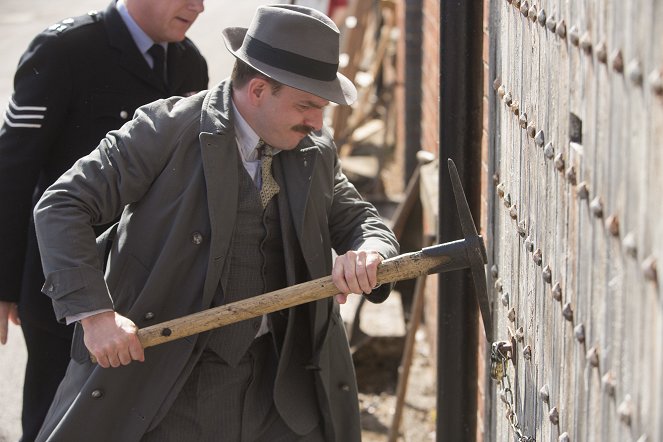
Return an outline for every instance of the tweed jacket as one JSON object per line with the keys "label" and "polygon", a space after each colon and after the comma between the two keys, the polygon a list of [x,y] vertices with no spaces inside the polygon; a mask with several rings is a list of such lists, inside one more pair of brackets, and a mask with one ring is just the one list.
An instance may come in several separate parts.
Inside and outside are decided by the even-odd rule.
{"label": "tweed jacket", "polygon": [[[223,81],[218,87],[191,97],[162,100],[140,108],[132,121],[107,136],[91,154],[80,160],[45,192],[35,209],[35,219],[46,279],[43,292],[52,298],[57,318],[102,308],[112,308],[133,320],[140,328],[210,307],[231,241],[238,195],[237,150],[231,114],[231,84]],[[282,189],[278,195],[281,211],[286,206],[292,235],[283,235],[288,283],[329,275],[332,267],[332,249],[341,254],[349,250],[372,249],[389,258],[397,253],[399,245],[372,205],[363,200],[341,170],[334,142],[327,132],[306,136],[296,149],[279,153],[273,161]],[[73,441],[95,433],[95,440],[135,441],[157,423],[177,394],[198,337],[185,338],[145,350],[146,361],[115,369],[102,369],[90,363],[78,328],[74,337],[74,356],[38,440]],[[303,435],[317,424],[316,409],[322,413],[328,440],[351,441],[360,439],[356,384],[348,344],[336,302],[331,298],[289,312],[273,398],[281,415],[293,430]],[[91,225],[109,222],[122,213],[104,276]],[[368,298],[378,302],[384,300],[392,287],[382,286]],[[303,334],[310,347],[298,345]]]}

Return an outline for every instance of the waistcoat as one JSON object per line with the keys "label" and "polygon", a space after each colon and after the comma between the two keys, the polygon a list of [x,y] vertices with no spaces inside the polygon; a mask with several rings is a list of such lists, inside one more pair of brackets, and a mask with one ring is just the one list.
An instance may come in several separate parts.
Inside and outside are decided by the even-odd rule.
{"label": "waistcoat", "polygon": [[[282,239],[277,197],[273,197],[263,211],[259,191],[239,159],[238,164],[239,188],[237,216],[229,252],[214,300],[216,306],[241,300],[285,287],[286,279]],[[231,365],[235,367],[250,345],[260,327],[262,317],[257,317],[223,327],[212,332],[207,347]]]}

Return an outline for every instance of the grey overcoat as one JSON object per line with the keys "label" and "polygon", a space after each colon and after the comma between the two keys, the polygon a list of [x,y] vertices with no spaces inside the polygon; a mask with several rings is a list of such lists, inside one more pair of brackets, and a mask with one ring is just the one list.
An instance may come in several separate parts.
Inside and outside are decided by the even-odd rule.
{"label": "grey overcoat", "polygon": [[[108,135],[91,154],[80,160],[48,190],[35,208],[35,219],[46,279],[43,291],[52,298],[57,318],[110,307],[133,320],[139,328],[208,308],[217,287],[233,231],[237,201],[237,150],[230,109],[231,85],[224,81],[214,89],[191,97],[162,100],[140,108],[132,121]],[[387,258],[398,253],[396,240],[370,204],[365,203],[341,171],[336,149],[328,133],[307,136],[295,150],[281,152],[273,161],[276,175],[283,185],[278,197],[284,234],[288,283],[330,275],[332,264],[332,247],[339,255],[351,249],[374,249]],[[91,364],[82,339],[82,330],[77,324],[72,351],[73,358],[37,440],[68,441],[136,441],[157,423],[175,398],[183,382],[198,336],[190,337],[147,349],[145,362],[107,370]],[[359,441],[360,427],[354,369],[337,304],[331,298],[290,309],[273,398],[281,415],[293,430],[303,435],[316,425],[320,409],[328,440]],[[110,222],[122,213],[104,276],[91,225]],[[384,301],[391,287],[382,286],[368,297],[375,302]]]}

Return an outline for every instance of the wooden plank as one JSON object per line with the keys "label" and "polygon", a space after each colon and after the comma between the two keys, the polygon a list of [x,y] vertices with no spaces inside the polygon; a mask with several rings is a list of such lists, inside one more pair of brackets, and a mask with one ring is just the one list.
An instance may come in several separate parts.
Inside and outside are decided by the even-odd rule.
{"label": "wooden plank", "polygon": [[[579,318],[580,312],[586,312],[587,281],[584,277],[589,268],[587,264],[587,252],[584,240],[589,233],[587,220],[588,206],[577,201],[576,184],[579,178],[569,179],[567,174],[567,193],[569,197],[569,254],[573,257],[570,268],[568,286],[563,302],[571,306],[575,321]],[[585,412],[586,394],[584,378],[585,360],[584,347],[576,345],[573,336],[574,322],[567,320],[564,339],[569,347],[569,360],[572,370],[568,375],[574,379],[574,388],[568,391],[564,400],[568,404],[570,421],[560,423],[560,431],[568,431],[573,440],[584,440],[585,430],[584,420]],[[582,102],[583,96],[583,79],[581,61],[582,56],[574,45],[567,43],[569,52],[569,73],[571,80],[569,84],[569,106],[568,110],[584,121]],[[574,167],[576,177],[581,177],[581,170],[583,163],[583,145],[578,142],[569,144],[567,167]],[[569,5],[567,15],[569,36],[572,34],[573,27],[578,25],[581,2],[574,2]]]}
{"label": "wooden plank", "polygon": [[[601,388],[601,376],[602,362],[610,348],[606,343],[602,325],[606,319],[607,304],[605,296],[608,276],[605,265],[595,258],[607,256],[608,239],[605,228],[604,222],[608,208],[611,204],[606,183],[606,169],[609,165],[608,137],[609,103],[610,96],[602,69],[594,55],[598,41],[601,37],[605,20],[604,12],[594,0],[590,4],[590,21],[591,26],[588,30],[592,45],[590,53],[585,56],[591,65],[592,78],[591,83],[592,91],[588,111],[592,113],[593,121],[592,145],[587,160],[592,166],[593,171],[590,182],[594,190],[589,194],[593,202],[603,203],[603,214],[599,216],[593,212],[593,243],[592,288],[590,298],[591,323],[589,329],[590,346],[587,367],[590,372],[590,401],[588,405],[588,430],[591,440],[604,440],[600,428],[604,428],[601,413],[603,406],[603,400]],[[599,365],[593,366],[594,354]]]}
{"label": "wooden plank", "polygon": [[[638,246],[637,267],[635,271],[639,277],[640,288],[636,300],[636,313],[638,319],[633,322],[639,326],[634,330],[633,343],[637,363],[633,368],[634,382],[629,392],[634,401],[642,401],[642,408],[635,406],[631,430],[637,434],[656,434],[656,426],[660,425],[661,405],[656,403],[661,400],[660,391],[661,378],[653,377],[656,364],[660,364],[660,344],[652,346],[648,336],[661,336],[661,302],[660,291],[645,278],[642,268],[648,258],[662,250],[654,241],[654,230],[660,230],[660,219],[653,217],[653,207],[648,204],[650,200],[649,195],[658,191],[657,180],[662,171],[653,171],[650,164],[652,148],[661,151],[661,139],[650,138],[655,129],[651,126],[653,113],[653,104],[651,90],[648,86],[647,77],[652,68],[654,50],[659,53],[657,57],[660,62],[661,44],[660,37],[656,43],[651,43],[654,21],[653,1],[633,6],[630,20],[634,25],[629,46],[634,58],[641,62],[642,83],[638,84],[633,81],[632,71],[628,69],[627,74],[632,89],[630,98],[633,106],[639,106],[632,111],[631,132],[633,156],[632,171],[637,168],[638,172],[634,175],[637,207],[636,211]],[[661,154],[655,153],[653,159]],[[656,206],[660,206],[660,199]],[[649,383],[643,380],[650,379]]]}
{"label": "wooden plank", "polygon": [[658,336],[650,347],[649,367],[642,370],[641,378],[654,380],[649,386],[650,401],[643,417],[646,427],[642,429],[653,440],[663,440],[663,368],[663,344],[661,344],[661,330],[663,330],[663,313],[661,307],[663,280],[660,275],[663,259],[663,228],[660,221],[663,217],[663,206],[660,202],[660,190],[663,186],[663,121],[663,94],[656,94],[653,89],[651,73],[657,70],[663,76],[663,48],[660,38],[663,33],[663,4],[655,1],[651,15],[652,28],[646,42],[649,48],[646,74],[650,76],[647,93],[649,98],[648,106],[650,110],[648,128],[649,137],[646,174],[648,183],[648,189],[645,205],[651,231],[648,235],[652,256],[656,257],[658,262],[658,286],[652,282],[647,282],[646,297],[649,312],[647,336]]}
{"label": "wooden plank", "polygon": [[[617,201],[616,207],[621,209],[620,227],[622,240],[634,227],[634,220],[629,214],[631,203],[628,174],[630,154],[625,146],[629,146],[629,118],[630,112],[628,97],[629,92],[625,81],[625,77],[614,69],[614,60],[612,56],[608,61],[610,65],[611,86],[615,103],[622,103],[611,108],[611,119],[613,128],[611,132],[611,142],[615,145],[614,158],[615,165],[619,165],[619,171],[614,177],[619,185],[619,193],[616,197]],[[610,401],[614,404],[608,413],[612,412],[613,419],[617,416],[618,402],[618,392],[623,392],[626,386],[631,382],[628,368],[634,355],[625,337],[631,335],[633,314],[628,298],[622,291],[615,299],[615,320],[613,325],[617,337],[613,343],[616,352],[613,362],[613,372],[616,385],[615,397]],[[615,19],[611,32],[610,54],[614,56],[617,50],[623,53],[630,31],[630,24],[622,22],[623,18],[629,16],[630,6],[627,2],[622,3],[616,2],[614,6]],[[638,286],[633,271],[633,260],[622,252],[620,259],[620,266],[622,270],[622,288]],[[618,418],[612,427],[614,440],[627,440],[630,436],[629,431],[620,423]]]}
{"label": "wooden plank", "polygon": [[[499,278],[504,286],[502,293],[495,289],[495,284],[491,287],[497,298],[512,292],[510,285],[505,282],[511,275],[510,261],[507,257],[508,251],[503,239],[505,222],[507,216],[503,202],[504,198],[496,197],[494,218],[495,222],[493,236],[495,240],[493,255],[499,274]],[[496,97],[495,129],[496,151],[495,157],[499,159],[494,166],[500,177],[499,182],[507,193],[508,173],[509,143],[507,142],[509,135],[508,130],[509,114],[505,112],[502,98],[497,90]],[[508,4],[500,4],[501,8],[498,24],[499,28],[496,38],[497,42],[496,71],[504,90],[510,82],[508,66],[511,49],[509,43],[513,30]],[[492,421],[493,427],[492,431],[496,440],[508,433],[508,425],[504,416],[504,407],[497,394],[493,395],[494,411]],[[496,339],[503,340],[507,337],[507,328],[509,324],[507,315],[510,305],[504,306],[500,300],[494,309],[494,321],[496,325]]]}
{"label": "wooden plank", "polygon": [[[624,78],[627,100],[625,109],[628,113],[626,120],[628,138],[625,145],[630,152],[626,160],[628,175],[626,185],[629,196],[627,212],[633,216],[628,221],[629,230],[634,232],[637,245],[637,259],[630,262],[628,270],[635,299],[631,298],[626,302],[627,322],[626,345],[630,346],[626,353],[630,359],[623,361],[624,378],[616,395],[617,406],[627,401],[627,397],[644,399],[650,386],[643,385],[641,378],[650,349],[649,345],[643,341],[648,329],[645,323],[648,317],[648,306],[644,297],[646,290],[640,269],[640,264],[650,249],[646,235],[647,225],[650,221],[646,213],[643,201],[648,191],[644,169],[646,161],[646,150],[647,136],[643,127],[646,120],[645,104],[642,88],[632,81],[632,69],[636,61],[642,63],[646,54],[645,41],[642,29],[643,25],[641,11],[644,5],[630,3],[626,14],[624,50],[625,61]],[[638,437],[633,433],[642,431],[640,416],[633,415],[631,426],[621,425],[623,437]]]}
{"label": "wooden plank", "polygon": [[[523,406],[522,427],[524,434],[531,435],[536,433],[538,395],[537,380],[539,366],[544,349],[537,344],[538,309],[537,297],[541,288],[540,267],[524,249],[524,239],[517,234],[518,222],[523,220],[530,225],[530,232],[534,232],[539,247],[545,250],[545,238],[540,217],[541,207],[539,173],[539,150],[532,136],[521,129],[524,142],[521,151],[521,175],[519,180],[521,197],[517,220],[513,221],[515,234],[513,238],[518,241],[522,264],[520,297],[522,301],[522,310],[519,314],[520,324],[524,331],[521,355],[523,366],[523,393],[522,400]],[[540,127],[543,121],[542,106],[540,102],[539,75],[541,43],[537,25],[521,13],[521,24],[523,32],[522,96],[526,103],[530,113],[530,119]],[[529,359],[525,357],[525,348],[529,349]]]}
{"label": "wooden plank", "polygon": [[[615,334],[613,324],[615,317],[614,296],[610,296],[611,287],[615,285],[614,276],[620,274],[615,271],[614,262],[618,262],[619,245],[604,224],[596,227],[601,233],[596,252],[598,256],[606,256],[604,263],[595,266],[597,274],[593,299],[596,313],[590,336],[598,335],[598,342],[600,365],[596,370],[595,383],[593,389],[595,401],[591,413],[595,418],[593,426],[595,440],[610,440],[615,431],[617,421],[614,417],[614,404],[608,400],[601,383],[604,374],[613,369],[614,353],[616,349],[613,343],[622,339],[619,334]],[[613,152],[615,146],[611,142],[612,113],[616,104],[610,82],[610,72],[608,66],[599,60],[600,43],[606,43],[606,37],[612,32],[613,20],[611,5],[601,8],[597,6],[597,29],[593,37],[593,58],[595,67],[598,94],[596,110],[597,115],[595,168],[596,174],[594,187],[604,196],[606,210],[603,220],[615,213],[617,205],[611,172],[615,158]]]}
{"label": "wooden plank", "polygon": [[[560,319],[561,333],[558,337],[562,352],[561,360],[565,361],[560,368],[560,379],[559,394],[551,397],[551,406],[557,407],[559,414],[559,426],[554,427],[558,434],[567,431],[573,436],[574,416],[575,405],[573,400],[576,387],[576,383],[574,359],[574,347],[572,329],[562,315],[562,307],[565,303],[573,300],[577,273],[576,268],[576,256],[577,230],[575,221],[577,217],[577,210],[572,203],[573,199],[573,193],[569,191],[568,182],[565,176],[566,167],[571,164],[569,142],[569,111],[571,96],[570,92],[572,85],[572,67],[573,63],[567,40],[560,37],[560,76],[558,96],[560,113],[559,122],[560,129],[559,146],[560,152],[563,156],[564,166],[558,174],[559,180],[559,193],[564,204],[564,210],[560,211],[560,221],[565,227],[563,231],[564,235],[560,237],[562,244],[559,250],[564,250],[567,258],[560,270],[563,274],[560,280],[561,298],[557,307],[557,314]],[[561,26],[564,19],[568,30],[569,12],[569,5],[562,1],[559,5],[558,25]]]}
{"label": "wooden plank", "polygon": [[[539,220],[536,226],[542,238],[543,262],[536,270],[536,286],[535,295],[536,315],[534,321],[535,326],[534,359],[537,366],[537,376],[531,399],[536,407],[536,439],[542,441],[549,441],[554,439],[550,431],[550,426],[541,424],[546,422],[550,407],[540,399],[539,392],[544,385],[549,387],[555,347],[554,331],[551,312],[552,302],[550,295],[550,284],[544,280],[543,271],[546,267],[551,269],[557,269],[556,265],[555,236],[553,231],[555,214],[554,205],[555,200],[554,183],[550,181],[554,176],[553,162],[546,160],[544,152],[545,144],[554,139],[553,132],[556,127],[555,120],[555,101],[551,93],[556,76],[555,46],[552,45],[553,39],[545,27],[540,25],[538,21],[533,23],[537,33],[537,44],[539,48],[539,58],[536,68],[538,107],[538,129],[543,131],[544,140],[542,145],[534,144],[535,156],[536,198],[532,203],[536,210],[533,218]],[[549,5],[539,2],[537,13]],[[528,221],[528,226],[533,223]]]}
{"label": "wooden plank", "polygon": [[[524,318],[525,304],[523,293],[523,284],[521,276],[526,263],[518,243],[510,213],[511,208],[505,209],[503,240],[507,243],[508,258],[510,263],[509,270],[510,307],[515,309],[515,321],[509,325],[513,331],[521,325]],[[510,157],[506,166],[509,172],[507,184],[512,206],[516,209],[522,205],[521,177],[522,173],[522,151],[526,145],[526,138],[505,106],[505,113],[508,119],[508,127],[510,138],[508,149]],[[516,10],[512,8],[511,13],[514,33],[510,42],[512,51],[511,58],[508,62],[510,68],[508,77],[509,81],[507,91],[520,97],[525,101],[523,79],[523,72],[524,66],[527,61],[527,52],[524,46],[527,40],[523,28],[523,16]],[[525,374],[521,346],[515,350],[513,383],[514,403],[514,411],[517,415],[518,422],[524,421],[523,399],[525,394]]]}
{"label": "wooden plank", "polygon": [[[541,101],[540,115],[545,136],[544,147],[539,147],[538,160],[539,209],[540,229],[546,240],[544,266],[551,266],[551,277],[555,279],[559,277],[561,265],[559,261],[558,242],[559,235],[556,229],[564,225],[557,222],[559,194],[557,187],[557,175],[553,162],[545,157],[544,148],[548,142],[558,146],[558,92],[560,47],[554,33],[549,32],[545,26],[540,26],[541,30],[540,44],[542,44],[538,74],[541,80],[538,93]],[[536,435],[539,441],[555,441],[558,437],[557,429],[551,425],[548,416],[551,408],[550,401],[545,402],[539,398],[539,391],[545,386],[551,398],[559,397],[558,363],[559,357],[559,317],[556,303],[551,296],[552,284],[544,282],[542,287],[537,292],[537,302],[539,306],[537,338],[537,352],[540,362],[536,396],[538,406],[537,413],[539,423]],[[556,1],[538,5],[550,16],[557,8]]]}
{"label": "wooden plank", "polygon": [[[562,423],[569,422],[568,409],[563,408],[561,399],[568,371],[565,361],[565,340],[566,322],[561,314],[561,303],[553,297],[553,291],[565,286],[567,278],[567,245],[566,241],[567,233],[568,201],[564,174],[557,170],[555,160],[558,154],[567,155],[568,126],[567,121],[568,109],[567,105],[568,87],[569,82],[567,48],[563,41],[553,31],[549,30],[551,45],[551,55],[548,68],[555,77],[551,82],[550,105],[550,122],[551,138],[547,141],[552,142],[553,158],[547,159],[549,166],[550,187],[552,191],[550,206],[553,211],[550,218],[552,224],[551,229],[554,257],[551,265],[552,269],[550,286],[546,293],[547,315],[551,324],[550,343],[546,351],[550,356],[551,375],[547,382],[550,398],[546,408],[547,412],[542,418],[542,424],[549,429],[546,433],[549,441],[556,441],[560,433],[559,428],[551,423],[548,416],[553,407],[557,409]],[[554,2],[548,10],[548,14],[557,22],[562,19],[561,12],[562,4],[559,0]]]}
{"label": "wooden plank", "polygon": [[[500,222],[502,211],[502,201],[498,192],[504,178],[501,161],[503,153],[501,139],[503,135],[503,121],[502,103],[496,87],[502,84],[505,73],[503,60],[505,56],[504,37],[508,32],[504,11],[508,6],[493,2],[491,11],[495,11],[491,18],[491,52],[495,53],[492,69],[495,73],[494,78],[490,79],[494,86],[492,91],[494,107],[491,107],[489,117],[492,121],[494,133],[493,137],[494,143],[490,147],[493,151],[494,160],[492,166],[498,182],[492,194],[489,218],[490,223],[488,227],[493,241],[487,243],[489,259],[492,259],[493,267],[497,272],[496,277],[489,280],[488,290],[495,302],[493,304],[493,321],[495,325],[495,338],[499,340],[504,338],[504,313],[505,309],[501,302],[501,293],[494,289],[496,280],[505,274],[504,263],[501,246],[501,231]],[[496,394],[497,384],[493,381],[490,385],[490,411],[489,427],[486,431],[486,440],[496,439],[501,434],[504,423],[501,415],[503,409]]]}

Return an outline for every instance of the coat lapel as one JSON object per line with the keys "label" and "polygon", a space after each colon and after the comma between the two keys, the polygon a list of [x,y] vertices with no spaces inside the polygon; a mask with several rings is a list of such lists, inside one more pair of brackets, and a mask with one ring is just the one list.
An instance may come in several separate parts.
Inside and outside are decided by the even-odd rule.
{"label": "coat lapel", "polygon": [[[320,190],[312,186],[314,170],[321,151],[306,138],[302,147],[293,151],[283,151],[276,156],[274,164],[275,177],[284,190],[278,194],[280,209],[285,209],[281,216],[288,284],[302,282],[311,276],[320,277],[327,272],[323,256],[330,253],[320,246],[320,217],[326,216],[311,198]],[[313,382],[309,379],[321,368],[319,348],[327,335],[331,298],[288,309],[287,325],[281,324],[281,332],[276,334],[281,353],[274,396],[274,400],[281,415],[300,433],[309,432],[318,422],[317,414],[307,412],[317,408],[316,392],[309,389]],[[290,401],[289,387],[296,388],[301,392],[298,404]],[[310,331],[307,335],[301,332],[308,326]],[[283,341],[279,341],[283,332]]]}
{"label": "coat lapel", "polygon": [[304,222],[307,215],[308,202],[311,191],[311,187],[312,177],[319,151],[317,146],[301,148],[291,151],[283,151],[277,157],[281,162],[281,167],[283,171],[289,171],[283,177],[286,193],[291,211],[292,218],[297,236],[300,241],[302,240]]}
{"label": "coat lapel", "polygon": [[321,249],[320,244],[321,233],[325,242],[329,242],[326,236],[320,230],[326,228],[326,216],[322,198],[315,198],[323,189],[316,188],[314,176],[316,164],[321,154],[318,147],[314,145],[310,138],[305,138],[296,150],[283,152],[282,163],[283,170],[287,170],[285,177],[285,186],[296,234],[311,277],[316,278],[328,275],[327,260],[323,256],[327,255],[330,251]]}
{"label": "coat lapel", "polygon": [[203,132],[200,136],[204,173],[207,189],[207,200],[211,229],[211,238],[209,268],[206,279],[202,303],[203,308],[209,306],[215,293],[229,248],[236,217],[236,210],[238,199],[237,150],[234,146],[234,139],[228,141],[228,136],[216,135]]}
{"label": "coat lapel", "polygon": [[207,308],[213,299],[229,249],[236,217],[236,212],[238,201],[238,172],[237,163],[239,155],[232,126],[228,119],[230,100],[229,89],[214,89],[208,92],[203,104],[203,110],[201,116],[201,129],[200,140],[202,161],[207,193],[207,200],[211,229],[211,236],[210,255],[207,274],[204,289],[202,307]]}

